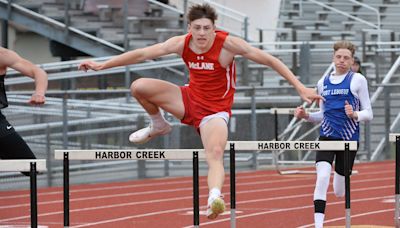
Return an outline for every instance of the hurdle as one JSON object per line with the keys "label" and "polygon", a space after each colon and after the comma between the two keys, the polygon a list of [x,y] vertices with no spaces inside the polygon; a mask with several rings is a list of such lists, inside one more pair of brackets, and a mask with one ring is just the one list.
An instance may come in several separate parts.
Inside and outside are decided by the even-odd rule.
{"label": "hurdle", "polygon": [[[281,170],[280,166],[281,162],[283,164],[314,164],[314,162],[312,161],[279,161],[280,152],[276,153],[272,152],[275,158],[275,166],[278,173],[282,175],[291,174],[312,174],[316,173],[314,171],[294,170]],[[287,115],[294,115],[296,108],[271,108],[270,110],[274,115],[275,126],[274,133],[274,137],[275,141],[279,141],[278,136],[278,132],[279,120],[278,115],[282,114]],[[316,112],[320,110],[319,108],[305,108],[306,112]],[[309,132],[316,130],[319,127],[316,125],[317,126],[308,131]]]}
{"label": "hurdle", "polygon": [[205,160],[205,153],[203,149],[138,149],[112,150],[93,149],[91,150],[55,150],[55,160],[63,160],[63,190],[64,198],[63,196],[64,206],[64,227],[68,227],[70,225],[69,204],[70,199],[69,182],[69,160],[95,160],[99,161],[110,160],[193,160],[193,223],[194,227],[198,228],[200,220],[199,217],[199,160]]}
{"label": "hurdle", "polygon": [[47,171],[46,164],[46,159],[19,159],[17,160],[0,160],[0,171],[5,172],[30,172],[30,195],[31,223],[31,227],[38,228],[37,200],[37,172]]}
{"label": "hurdle", "polygon": [[345,155],[344,165],[345,175],[345,204],[346,224],[346,228],[350,228],[351,224],[350,194],[350,166],[349,168],[350,151],[357,151],[357,141],[228,141],[226,149],[230,150],[230,178],[231,210],[231,228],[236,228],[236,191],[235,156],[235,151],[269,151],[285,149],[286,150],[302,150],[325,151],[344,151]]}
{"label": "hurdle", "polygon": [[391,133],[393,134],[389,134],[389,142],[395,142],[396,151],[395,156],[395,167],[396,165],[395,172],[395,224],[397,228],[399,228],[400,226],[399,216],[400,216],[399,210],[400,204],[400,156],[400,133]]}

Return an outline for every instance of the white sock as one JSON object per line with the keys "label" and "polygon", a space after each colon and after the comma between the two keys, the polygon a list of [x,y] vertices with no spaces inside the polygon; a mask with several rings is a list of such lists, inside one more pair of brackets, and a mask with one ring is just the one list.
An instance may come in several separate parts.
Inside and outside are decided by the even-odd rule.
{"label": "white sock", "polygon": [[208,200],[210,204],[211,202],[209,201],[213,201],[213,200],[221,195],[221,193],[220,189],[216,188],[212,188],[209,193],[209,198]]}
{"label": "white sock", "polygon": [[335,172],[334,173],[333,184],[334,192],[337,197],[343,197],[345,194],[345,177]]}
{"label": "white sock", "polygon": [[314,213],[314,218],[315,228],[323,228],[323,225],[325,214],[321,213]]}
{"label": "white sock", "polygon": [[161,112],[156,113],[158,114],[150,115],[150,117],[152,122],[153,128],[163,128],[167,122]]}

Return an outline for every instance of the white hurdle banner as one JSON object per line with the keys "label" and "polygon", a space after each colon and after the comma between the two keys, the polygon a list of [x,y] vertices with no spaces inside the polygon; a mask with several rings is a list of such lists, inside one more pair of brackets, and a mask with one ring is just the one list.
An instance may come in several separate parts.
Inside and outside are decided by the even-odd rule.
{"label": "white hurdle banner", "polygon": [[60,160],[64,159],[64,153],[68,153],[68,159],[71,160],[191,160],[193,157],[193,151],[198,151],[198,157],[201,161],[205,159],[205,154],[204,149],[125,149],[113,150],[109,149],[105,150],[99,149],[92,149],[90,150],[55,150],[55,159]]}
{"label": "white hurdle banner", "polygon": [[396,137],[399,136],[400,136],[400,133],[390,133],[389,136],[389,142],[396,142]]}
{"label": "white hurdle banner", "polygon": [[226,149],[230,149],[230,190],[231,202],[230,200],[231,211],[230,216],[231,228],[236,228],[236,182],[235,154],[237,150],[252,151],[263,151],[286,150],[300,150],[327,151],[343,151],[344,153],[345,186],[345,200],[346,228],[350,228],[351,224],[350,199],[350,174],[349,157],[350,151],[356,151],[358,142],[356,141],[228,141]]}
{"label": "white hurdle banner", "polygon": [[[204,149],[156,149],[158,150],[150,149],[125,149],[113,150],[109,149],[105,150],[99,149],[92,149],[90,150],[55,150],[55,159],[60,160],[64,159],[64,152],[68,153],[68,159],[71,160],[188,160],[192,159],[192,151],[198,151],[199,160],[205,160],[205,154]],[[333,151],[344,151],[345,147],[345,141],[265,141],[228,141],[225,150],[229,150],[231,142],[235,144],[235,150],[252,151],[263,151],[286,150],[310,150]],[[357,150],[357,141],[346,141],[350,146],[350,150]]]}
{"label": "white hurdle banner", "polygon": [[395,158],[395,217],[395,224],[397,228],[400,227],[400,214],[399,210],[400,204],[400,133],[390,133],[389,136],[389,142],[395,142],[396,147]]}
{"label": "white hurdle banner", "polygon": [[357,141],[228,141],[226,148],[226,150],[230,150],[230,144],[233,143],[235,144],[235,150],[265,151],[284,150],[295,150],[299,151],[306,150],[332,151],[345,151],[345,145],[348,144],[351,151],[357,150]]}
{"label": "white hurdle banner", "polygon": [[46,159],[19,159],[11,160],[5,159],[0,161],[0,172],[30,172],[30,199],[31,221],[31,228],[38,228],[37,200],[37,172],[42,172],[47,170],[46,163]]}
{"label": "white hurdle banner", "polygon": [[68,227],[70,223],[69,210],[69,160],[193,160],[193,217],[194,227],[198,228],[200,220],[199,217],[199,160],[205,160],[205,154],[204,149],[127,149],[113,150],[93,149],[91,150],[55,150],[55,160],[63,160],[63,166],[64,206],[64,227]]}
{"label": "white hurdle banner", "polygon": [[31,170],[31,163],[35,163],[36,165],[36,171],[46,171],[47,169],[46,164],[46,160],[44,159],[21,159],[9,160],[5,159],[7,160],[0,160],[0,171],[3,172],[30,172]]}
{"label": "white hurdle banner", "polygon": [[[69,226],[69,160],[193,160],[194,198],[197,197],[194,201],[194,227],[198,227],[199,223],[198,202],[198,160],[205,160],[205,153],[204,149],[121,149],[115,150],[92,149],[90,150],[55,150],[55,160],[64,160],[64,226]],[[235,213],[236,208],[235,189],[235,151],[264,151],[287,150],[292,150],[339,151],[348,151],[357,150],[357,141],[228,141],[225,150],[230,150],[231,202],[231,227],[236,227],[236,220]],[[196,155],[196,163],[194,157],[194,152]]]}

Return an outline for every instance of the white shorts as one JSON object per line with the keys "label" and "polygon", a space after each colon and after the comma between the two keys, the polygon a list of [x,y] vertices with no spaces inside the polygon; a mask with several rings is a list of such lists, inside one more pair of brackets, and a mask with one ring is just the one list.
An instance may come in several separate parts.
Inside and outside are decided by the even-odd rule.
{"label": "white shorts", "polygon": [[204,117],[201,121],[199,127],[201,127],[210,120],[216,118],[222,118],[228,125],[229,119],[229,113],[227,112],[217,112],[219,113],[212,114]]}

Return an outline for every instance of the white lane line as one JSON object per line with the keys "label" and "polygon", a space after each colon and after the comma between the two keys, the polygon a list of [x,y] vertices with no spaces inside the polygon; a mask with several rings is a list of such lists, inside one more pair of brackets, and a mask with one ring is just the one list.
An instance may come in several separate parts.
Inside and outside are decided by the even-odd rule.
{"label": "white lane line", "polygon": [[[356,218],[365,216],[369,216],[370,215],[384,213],[394,211],[394,209],[383,209],[385,210],[380,210],[374,211],[358,214],[353,214],[352,213],[351,218]],[[344,220],[347,218],[345,217],[340,217],[336,218],[324,221],[324,224],[331,223],[329,222],[334,222]],[[309,224],[298,227],[299,228],[303,228],[314,227],[314,223],[310,224]]]}
{"label": "white lane line", "polygon": [[[236,217],[237,221],[239,219],[257,216],[275,213],[282,212],[284,212],[296,210],[301,210],[314,207],[314,205],[310,205],[308,206],[304,206],[296,207],[281,209],[273,211],[267,211],[254,213],[243,215],[238,216]],[[355,203],[368,201],[379,200],[387,196],[382,196],[380,197],[376,197],[368,198],[353,200],[352,203]],[[203,223],[201,224],[203,228],[205,225],[209,225],[219,223],[230,221],[230,218],[224,218],[226,219],[221,219],[209,222]],[[343,201],[340,201],[336,202],[328,203],[327,206],[332,205],[343,204]],[[194,226],[187,226],[183,228],[191,228]]]}
{"label": "white lane line", "polygon": [[[188,188],[178,188],[165,190],[155,191],[150,191],[131,193],[109,194],[92,197],[76,197],[70,200],[71,202],[75,202],[87,200],[92,200],[110,198],[124,196],[129,196],[140,195],[162,193],[164,192],[183,191],[187,190],[191,191],[192,187]],[[241,183],[237,184],[237,186],[246,186],[250,185],[252,186],[260,184],[260,185],[276,183],[294,182],[297,181],[312,180],[316,178],[313,176],[308,176],[300,178],[293,179],[291,178],[278,180],[262,181],[251,182]],[[23,203],[21,204],[17,204],[2,206],[0,206],[0,210],[3,209],[8,209],[22,207],[28,207],[31,205],[28,203]],[[62,203],[62,200],[57,200],[49,201],[43,200],[37,205],[45,205]],[[353,183],[359,183],[364,182],[388,180],[387,178],[377,178],[375,179],[362,180],[356,181],[351,182]],[[228,187],[229,185],[225,183],[224,187]],[[201,190],[207,187],[200,187]],[[71,195],[75,192],[71,191],[70,193]],[[58,194],[62,195],[62,192],[58,192]],[[387,172],[383,172],[379,174],[384,174]],[[189,181],[190,184],[193,181]],[[26,196],[29,197],[29,195]]]}
{"label": "white lane line", "polygon": [[[133,183],[131,184],[119,186],[114,186],[100,187],[97,185],[87,187],[83,189],[74,189],[70,190],[70,194],[71,193],[92,192],[97,191],[114,190],[135,188],[148,187],[164,186],[168,185],[183,184],[192,184],[192,181],[190,177],[185,178],[185,180],[177,181],[168,181],[169,177],[165,178],[162,178],[166,181],[153,183],[137,184]],[[245,176],[238,176],[236,180],[255,179],[266,177],[270,177],[273,175],[277,176],[279,174],[261,174],[263,175]],[[7,199],[25,198],[29,198],[29,191],[10,196],[0,196],[0,200]],[[64,193],[62,189],[58,190],[41,192],[38,193],[38,196],[56,195]],[[201,181],[206,181],[206,177],[200,177]],[[163,180],[161,179],[151,179],[151,181],[156,180]],[[265,182],[268,183],[268,181]]]}
{"label": "white lane line", "polygon": [[[157,181],[156,183],[134,184],[136,183],[125,185],[120,186],[116,186],[98,187],[97,185],[89,186],[85,186],[84,188],[76,189],[71,189],[69,193],[90,192],[107,190],[122,189],[133,188],[148,187],[163,186],[167,185],[184,184],[191,184],[193,180],[187,180],[189,177],[185,180],[179,181],[171,181],[171,179],[179,179],[183,177],[165,177],[163,178],[156,178],[151,180]],[[376,175],[395,172],[389,168],[388,170],[382,169],[378,169],[377,168],[378,172],[372,172],[372,170],[368,169],[368,173],[364,173],[361,169],[365,166],[356,168],[362,173],[357,175],[373,175],[378,174]],[[275,173],[270,174],[266,174],[243,176],[237,176],[237,180],[254,179],[263,178],[261,177],[282,176]],[[5,199],[25,198],[29,198],[29,192],[27,191],[22,193],[14,194],[11,196],[0,196],[0,200]],[[62,189],[60,190],[54,190],[43,192],[39,192],[38,195],[39,196],[55,195],[62,194]],[[244,171],[243,173],[249,173],[253,171],[247,171],[249,172]],[[205,182],[205,177],[199,179],[204,179]],[[268,184],[268,181],[264,182]]]}
{"label": "white lane line", "polygon": [[[101,206],[88,208],[76,209],[69,211],[72,212],[79,212],[95,210],[100,210],[110,208],[132,206],[153,203],[157,203],[173,201],[178,200],[191,200],[193,196],[188,196],[186,197],[182,197],[174,198],[159,200],[136,202],[120,204]],[[259,203],[260,202],[281,200],[288,199],[297,199],[300,197],[310,197],[314,194],[309,193],[307,194],[296,195],[288,196],[274,197],[263,199],[250,200],[238,202],[237,204]],[[352,192],[366,191],[390,188],[393,186],[392,185],[372,187],[357,189],[353,189]],[[22,216],[18,217],[0,220],[0,222],[10,221],[29,218],[31,216]],[[37,215],[40,217],[63,214],[63,212],[53,212],[47,213]],[[148,216],[160,214],[164,214],[164,211],[155,212],[149,213],[142,215],[132,215],[134,216],[145,217],[144,215]],[[182,209],[177,209],[172,211],[185,211],[188,209],[186,208]],[[242,194],[249,193],[249,191],[244,191],[242,192],[238,192],[238,194]],[[206,206],[202,206],[201,209],[205,210]],[[130,219],[132,216],[127,217],[123,217],[126,219]],[[200,197],[207,197],[207,195],[200,195]],[[256,190],[254,191],[261,192],[261,190]],[[332,191],[327,194],[333,194]],[[119,222],[122,219],[117,218]],[[342,203],[341,201],[336,203]],[[335,202],[330,204],[336,204]],[[268,191],[267,189],[263,191]],[[276,211],[279,212],[280,210]],[[100,221],[95,224],[100,222]]]}

